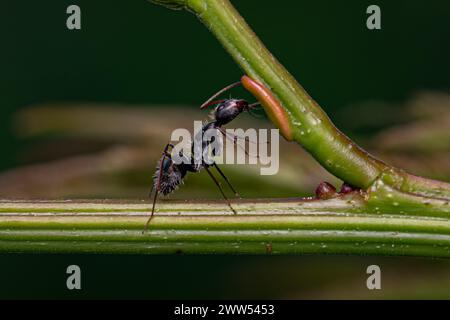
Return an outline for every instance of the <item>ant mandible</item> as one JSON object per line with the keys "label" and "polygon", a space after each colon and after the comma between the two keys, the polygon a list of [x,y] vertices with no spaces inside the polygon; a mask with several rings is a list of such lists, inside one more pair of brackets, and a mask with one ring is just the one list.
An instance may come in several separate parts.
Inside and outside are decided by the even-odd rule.
{"label": "ant mandible", "polygon": [[[180,152],[179,156],[183,159],[182,163],[177,164],[173,161],[171,152],[174,147],[170,142],[165,147],[157,166],[157,169],[153,178],[152,190],[150,194],[154,191],[152,210],[151,214],[145,226],[146,231],[148,226],[154,215],[157,198],[159,193],[167,195],[173,192],[182,183],[184,178],[188,172],[197,173],[204,169],[214,182],[233,213],[237,213],[231,204],[224,192],[215,176],[211,172],[210,167],[214,167],[237,197],[239,196],[223,172],[215,162],[208,164],[202,159],[201,165],[194,163],[193,155],[194,151],[194,143],[191,144],[191,155],[189,158]],[[240,99],[229,99],[215,100],[223,93],[241,84],[241,82],[236,82],[224,88],[215,94],[199,107],[202,109],[215,105],[214,116],[213,120],[203,125],[201,134],[210,129],[215,129],[222,133],[225,137],[229,139],[228,133],[221,128],[235,119],[240,114],[245,111],[249,112],[260,104],[258,103],[249,104],[246,100]],[[208,148],[212,141],[204,141],[202,144],[202,149]],[[236,142],[237,137],[234,137],[233,142]]]}

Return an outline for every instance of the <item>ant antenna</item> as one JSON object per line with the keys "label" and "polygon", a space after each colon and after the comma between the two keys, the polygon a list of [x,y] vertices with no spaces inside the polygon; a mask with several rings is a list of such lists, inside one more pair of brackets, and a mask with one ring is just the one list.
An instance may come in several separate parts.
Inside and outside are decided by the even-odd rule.
{"label": "ant antenna", "polygon": [[[215,94],[211,97],[204,103],[202,105],[199,109],[203,109],[215,103],[212,102],[219,96],[225,92],[241,84],[240,80],[239,82],[234,83],[222,89]],[[220,100],[222,102],[226,100]],[[219,101],[218,103],[220,103]]]}
{"label": "ant antenna", "polygon": [[205,169],[211,178],[217,186],[219,189],[223,197],[227,203],[232,212],[236,215],[237,213],[233,207],[232,207],[230,202],[223,191],[222,186],[221,188],[220,184],[211,172],[206,166]]}
{"label": "ant antenna", "polygon": [[227,101],[224,99],[220,99],[222,100],[214,100],[210,102],[206,103],[204,103],[201,107],[202,110],[212,105],[220,104],[221,103]]}

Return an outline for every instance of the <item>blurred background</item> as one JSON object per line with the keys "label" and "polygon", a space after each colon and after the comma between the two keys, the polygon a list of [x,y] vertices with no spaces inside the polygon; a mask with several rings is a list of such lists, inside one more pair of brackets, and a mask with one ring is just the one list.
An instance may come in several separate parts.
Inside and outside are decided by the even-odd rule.
{"label": "blurred background", "polygon": [[[192,130],[193,120],[206,120],[208,115],[197,107],[219,89],[239,79],[242,73],[212,35],[190,14],[184,11],[174,12],[142,0],[52,1],[24,2],[7,0],[0,3],[0,31],[2,46],[0,53],[0,198],[146,198],[156,162],[173,129],[184,127]],[[344,2],[329,0],[303,1],[281,0],[277,1],[235,0],[234,4],[267,46],[318,102],[343,132],[381,159],[420,175],[450,181],[450,5],[448,0],[376,1],[382,11],[382,31],[369,31],[366,27],[366,8],[374,1],[352,0]],[[225,166],[224,170],[243,197],[292,197],[310,195],[321,180],[340,183],[328,174],[297,145],[282,143],[280,171],[276,176],[260,176],[258,167]],[[449,298],[449,263],[414,260],[412,264],[419,266],[415,281],[437,274],[437,267],[447,281],[432,281],[426,292],[438,292]],[[171,199],[219,198],[205,174],[189,176],[186,183]],[[296,289],[281,281],[280,287],[265,290],[268,297],[305,297],[313,291],[309,288]],[[72,32],[66,28],[66,8],[71,4],[79,4],[82,14],[82,30]],[[274,260],[274,273],[288,266],[309,264],[324,265],[320,259],[293,257]],[[355,273],[344,273],[345,269],[358,269],[366,260],[339,258],[332,260],[350,283]],[[242,115],[231,127],[272,127],[266,119]],[[186,258],[194,276],[204,273],[209,261],[214,266],[220,258],[203,257],[202,264],[194,257]],[[253,268],[256,263],[239,263],[237,259],[229,258],[237,279]],[[346,295],[331,285],[329,290],[314,289],[316,296],[329,297]],[[412,260],[394,259],[388,263],[400,270]],[[411,291],[399,285],[400,290],[385,294],[398,297]],[[234,89],[232,96],[253,99],[241,89]],[[168,262],[166,258],[157,262],[163,271]],[[324,275],[314,277],[328,283]],[[325,267],[317,272],[326,273]],[[354,291],[350,286],[346,294]]]}

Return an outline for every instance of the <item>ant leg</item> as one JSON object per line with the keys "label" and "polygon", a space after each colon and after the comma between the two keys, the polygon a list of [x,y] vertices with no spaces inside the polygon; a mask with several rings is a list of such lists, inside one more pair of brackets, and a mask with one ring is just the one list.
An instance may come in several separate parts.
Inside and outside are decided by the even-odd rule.
{"label": "ant leg", "polygon": [[200,108],[203,109],[212,104],[212,101],[225,92],[241,84],[240,80],[239,82],[234,83],[222,89],[215,94],[211,97],[204,103],[202,105]]}
{"label": "ant leg", "polygon": [[236,196],[240,198],[242,197],[239,194],[233,187],[228,179],[216,163],[213,164],[213,165],[222,177],[226,182],[235,195]]}
{"label": "ant leg", "polygon": [[174,145],[170,143],[168,143],[165,147],[163,153],[163,154],[167,155],[168,153],[169,147],[172,148],[174,148]]}
{"label": "ant leg", "polygon": [[226,201],[229,207],[234,214],[238,214],[237,213],[233,207],[232,207],[230,202],[228,198],[226,196],[221,187],[219,183],[212,173],[211,172],[206,166],[205,169],[211,178],[217,186],[219,189],[223,197]]}
{"label": "ant leg", "polygon": [[258,102],[255,103],[251,104],[250,104],[246,110],[248,113],[250,115],[255,118],[260,119],[264,117],[265,116],[256,113],[253,111],[257,109],[257,106],[261,106],[262,105]]}
{"label": "ant leg", "polygon": [[144,232],[148,230],[148,228],[149,224],[154,216],[155,206],[157,198],[159,191],[159,187],[158,187],[155,192],[154,195],[152,209],[151,215],[147,221],[144,228]]}
{"label": "ant leg", "polygon": [[[230,137],[229,134],[221,128],[219,128],[219,130],[225,137],[226,138],[230,141],[237,145],[238,147],[242,149],[247,156],[251,156],[245,148],[245,146],[243,147],[239,144],[237,142],[238,137],[237,136],[233,136],[233,138]],[[257,155],[256,157],[258,157]]]}
{"label": "ant leg", "polygon": [[266,143],[256,142],[249,139],[251,138],[245,137],[241,137],[237,135],[234,135],[230,133],[227,133],[221,126],[220,128],[216,128],[225,136],[231,136],[233,140],[234,144],[235,142],[236,144],[238,139],[244,140],[250,143],[255,144],[269,144],[268,140]]}
{"label": "ant leg", "polygon": [[148,195],[149,199],[150,198],[153,192],[154,188],[154,183],[152,182],[151,190],[150,191]]}
{"label": "ant leg", "polygon": [[164,161],[167,158],[165,157],[170,158],[171,156],[168,152],[169,148],[173,148],[173,145],[169,143],[165,147],[160,160],[159,167],[159,171],[158,178],[156,186],[156,189],[154,183],[152,183],[152,187],[151,191],[149,195],[150,197],[153,190],[155,188],[155,190],[153,201],[151,216],[150,216],[145,225],[144,232],[148,230],[148,226],[154,215],[156,202],[160,187],[161,180],[162,176],[162,168]]}
{"label": "ant leg", "polygon": [[[245,149],[245,145],[243,148],[240,144],[237,143],[237,139],[239,138],[243,139],[242,138],[234,135],[232,139],[227,132],[222,129],[224,128],[218,128],[218,129],[224,136],[226,138],[234,144],[235,144],[244,151],[245,154],[250,157],[254,157],[259,158],[259,155],[250,155],[249,152]],[[250,140],[245,139],[248,141]]]}

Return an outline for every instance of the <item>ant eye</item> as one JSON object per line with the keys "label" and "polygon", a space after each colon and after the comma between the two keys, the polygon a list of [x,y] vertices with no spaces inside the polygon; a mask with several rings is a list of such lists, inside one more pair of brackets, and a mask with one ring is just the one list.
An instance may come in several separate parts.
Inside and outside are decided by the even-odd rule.
{"label": "ant eye", "polygon": [[216,109],[216,113],[219,112],[224,111],[222,110],[226,107],[226,103],[222,103],[218,105]]}

